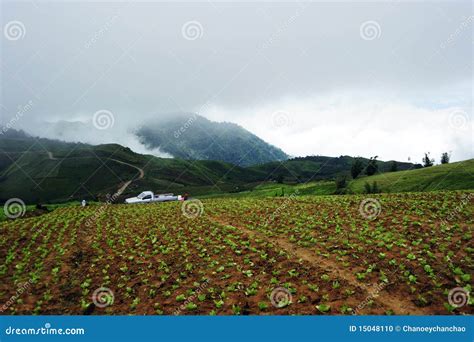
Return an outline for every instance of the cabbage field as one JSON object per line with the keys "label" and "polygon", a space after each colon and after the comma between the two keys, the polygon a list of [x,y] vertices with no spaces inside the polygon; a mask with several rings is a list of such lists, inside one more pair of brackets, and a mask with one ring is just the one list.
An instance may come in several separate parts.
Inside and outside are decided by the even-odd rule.
{"label": "cabbage field", "polygon": [[472,280],[474,269],[474,192],[434,192],[395,194],[327,196],[297,196],[235,199],[221,198],[141,205],[110,204],[59,208],[41,216],[15,219],[0,223],[0,313],[5,314],[32,314],[241,315],[340,315],[363,314],[432,315],[473,313]]}

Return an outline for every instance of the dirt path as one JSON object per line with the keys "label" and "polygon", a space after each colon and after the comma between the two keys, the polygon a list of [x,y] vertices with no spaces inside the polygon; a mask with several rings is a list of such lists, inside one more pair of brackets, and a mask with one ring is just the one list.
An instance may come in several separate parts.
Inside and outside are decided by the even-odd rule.
{"label": "dirt path", "polygon": [[139,175],[138,178],[134,178],[126,182],[117,190],[116,195],[119,196],[122,194],[133,181],[139,180],[143,178],[145,174],[143,169],[136,166],[132,164],[127,163],[116,159],[110,158],[108,159],[118,163],[132,167],[138,170],[139,171]]}
{"label": "dirt path", "polygon": [[[283,238],[275,237],[269,237],[262,233],[242,227],[231,224],[221,217],[213,217],[212,220],[217,223],[237,228],[249,236],[265,240],[276,245],[290,254],[309,263],[316,268],[321,268],[337,276],[338,278],[343,279],[355,287],[360,289],[366,293],[368,298],[373,291],[371,287],[358,281],[356,277],[351,272],[341,268],[337,263],[317,255],[310,250],[296,245]],[[403,315],[428,315],[433,313],[427,308],[422,308],[417,306],[413,303],[405,298],[397,296],[382,289],[382,290],[370,297],[384,307],[393,310],[396,314]]]}
{"label": "dirt path", "polygon": [[[143,169],[136,166],[116,159],[110,158],[108,158],[108,159],[118,163],[132,167],[139,171],[139,175],[138,178],[134,178],[126,182],[118,189],[116,193],[118,196],[122,194],[132,182],[143,178],[145,174]],[[47,151],[49,161],[50,160],[58,160],[58,158],[54,157],[52,152],[51,151]]]}

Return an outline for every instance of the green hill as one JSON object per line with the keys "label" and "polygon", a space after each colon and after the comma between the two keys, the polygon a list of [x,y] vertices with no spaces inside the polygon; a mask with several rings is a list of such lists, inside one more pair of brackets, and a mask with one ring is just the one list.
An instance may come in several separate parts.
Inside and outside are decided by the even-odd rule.
{"label": "green hill", "polygon": [[[353,158],[348,156],[334,157],[315,156],[268,163],[250,167],[242,167],[220,161],[161,158],[135,153],[128,148],[115,144],[91,145],[33,138],[21,132],[11,130],[0,136],[0,203],[12,198],[20,198],[29,204],[42,203],[58,203],[84,199],[93,200],[104,200],[109,195],[115,194],[120,188],[126,187],[117,201],[145,190],[157,192],[189,193],[193,196],[287,196],[297,191],[297,195],[313,195],[333,194],[335,190],[334,179],[340,175],[349,175]],[[364,183],[376,181],[381,190],[387,192],[468,189],[474,189],[474,160],[408,171],[388,172],[391,162],[378,162],[381,173],[370,177],[362,177],[348,183],[348,192],[364,193]],[[414,164],[397,162],[398,169],[415,168]],[[365,164],[369,161],[362,159]]]}
{"label": "green hill", "polygon": [[[380,191],[392,193],[401,192],[418,192],[448,190],[474,190],[474,158],[469,160],[424,168],[393,172],[387,172],[381,173],[371,176],[364,176],[348,182],[347,193],[366,193],[365,184],[368,183],[372,185],[375,181]],[[292,194],[303,195],[329,195],[334,194],[336,189],[334,181],[320,180],[297,184],[284,184],[268,183],[260,185],[245,193],[237,194],[255,197],[276,196],[288,196]]]}
{"label": "green hill", "polygon": [[[290,159],[282,162],[271,162],[248,168],[268,176],[269,180],[275,180],[279,179],[289,183],[296,183],[307,182],[315,180],[322,180],[333,179],[339,175],[343,175],[350,178],[350,172],[351,166],[355,158],[348,156],[333,157],[321,156],[309,156]],[[389,172],[392,161],[377,161],[379,172]],[[406,170],[416,168],[422,166],[410,163],[397,162],[397,166],[399,170]],[[364,168],[367,166],[369,159],[365,158],[359,158],[364,166]]]}
{"label": "green hill", "polygon": [[[365,184],[376,182],[378,187],[381,192],[418,192],[448,190],[474,190],[474,159],[470,159],[465,161],[419,169],[394,172],[381,173],[373,176],[366,176],[348,182],[346,193],[366,193]],[[275,182],[267,182],[237,193],[227,194],[224,196],[240,197],[270,197],[312,195],[331,195],[335,193],[336,189],[335,182],[327,180],[320,180],[305,183],[279,184]],[[222,194],[213,194],[212,197],[216,197],[223,196]]]}
{"label": "green hill", "polygon": [[363,193],[365,182],[372,184],[374,181],[382,192],[408,192],[425,191],[448,190],[474,189],[474,158],[469,160],[419,169],[403,171],[384,173],[368,177],[359,178],[350,182],[349,187],[350,191],[357,193]]}
{"label": "green hill", "polygon": [[[157,192],[184,192],[199,194],[236,191],[242,188],[242,184],[256,182],[262,178],[260,173],[227,163],[216,161],[190,161],[179,159],[158,158],[150,155],[143,155],[135,153],[128,148],[115,144],[97,145],[77,144],[30,137],[22,133],[11,130],[5,135],[0,136],[0,203],[10,198],[19,197],[28,203],[47,202],[60,202],[83,199],[103,199],[108,194],[112,195],[127,181],[134,180],[125,190],[122,197],[147,189]],[[143,169],[144,175],[142,179],[138,169]]]}

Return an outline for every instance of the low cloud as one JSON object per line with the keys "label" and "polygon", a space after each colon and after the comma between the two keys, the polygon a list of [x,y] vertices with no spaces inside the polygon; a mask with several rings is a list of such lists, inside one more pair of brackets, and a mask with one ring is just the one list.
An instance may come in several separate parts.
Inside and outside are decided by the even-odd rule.
{"label": "low cloud", "polygon": [[159,148],[151,149],[142,144],[134,133],[135,128],[130,121],[126,121],[114,120],[114,125],[105,129],[98,129],[92,119],[83,115],[69,121],[64,120],[50,121],[24,121],[20,122],[19,127],[31,135],[71,142],[81,142],[95,145],[100,144],[117,143],[129,148],[135,152],[143,154],[150,154],[158,157],[167,158],[172,158],[173,156],[160,150]]}
{"label": "low cloud", "polygon": [[[452,151],[452,160],[473,158],[472,123],[472,15],[470,2],[376,2],[250,3],[204,2],[193,4],[154,2],[67,2],[35,1],[34,7],[29,1],[11,2],[2,5],[2,18],[5,23],[20,21],[26,34],[17,40],[3,39],[2,44],[2,88],[0,102],[0,123],[29,131],[40,136],[93,143],[120,143],[140,152],[165,155],[159,151],[149,151],[134,137],[133,130],[152,119],[161,118],[163,113],[195,112],[216,121],[235,122],[292,155],[377,155],[381,158],[420,161],[424,151],[438,159],[441,152]],[[94,113],[103,108],[114,114],[113,127],[100,130],[91,125]],[[196,36],[189,36],[187,29],[189,22],[197,29]],[[32,106],[20,116],[17,109],[31,102]]]}
{"label": "low cloud", "polygon": [[364,93],[354,91],[349,93],[299,98],[288,98],[258,107],[233,109],[214,107],[206,115],[212,119],[233,119],[242,126],[269,142],[284,149],[286,153],[296,156],[315,155],[337,156],[342,155],[363,156],[368,157],[378,155],[379,159],[420,162],[425,152],[430,152],[432,157],[438,160],[442,152],[451,152],[453,161],[474,158],[473,149],[472,132],[473,122],[470,108],[457,105],[435,105],[423,107],[397,98],[388,98],[374,92]]}

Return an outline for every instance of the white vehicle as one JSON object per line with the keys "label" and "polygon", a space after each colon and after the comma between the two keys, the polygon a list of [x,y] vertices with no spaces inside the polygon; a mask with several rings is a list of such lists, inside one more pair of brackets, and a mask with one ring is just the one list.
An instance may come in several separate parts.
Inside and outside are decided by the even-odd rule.
{"label": "white vehicle", "polygon": [[145,191],[141,193],[136,197],[128,198],[125,201],[126,204],[145,203],[155,202],[178,201],[182,200],[182,196],[180,195],[175,195],[171,193],[163,194],[155,194],[151,191]]}

